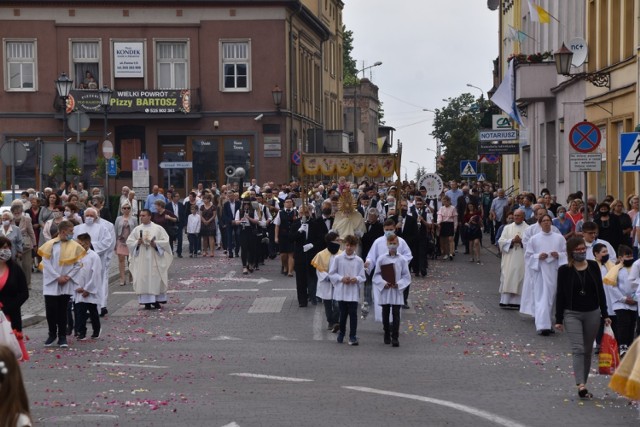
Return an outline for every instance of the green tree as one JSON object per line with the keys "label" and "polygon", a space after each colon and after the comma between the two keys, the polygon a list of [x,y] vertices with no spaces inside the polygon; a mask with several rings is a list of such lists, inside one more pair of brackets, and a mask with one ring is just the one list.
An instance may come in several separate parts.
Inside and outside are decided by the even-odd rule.
{"label": "green tree", "polygon": [[427,171],[425,167],[421,166],[416,170],[416,174],[413,181],[417,183],[420,178],[421,177],[427,173]]}
{"label": "green tree", "polygon": [[357,81],[357,65],[356,61],[352,56],[354,38],[353,37],[353,31],[347,30],[344,24],[342,28],[343,38],[343,81],[345,86],[354,85]]}
{"label": "green tree", "polygon": [[[431,135],[441,142],[442,157],[437,170],[445,180],[460,180],[460,161],[465,160],[475,160],[478,156],[478,132],[481,127],[481,123],[491,104],[482,97],[477,99],[471,93],[465,93],[455,98],[449,98],[449,104],[443,108],[435,110],[434,129]],[[483,172],[488,174],[488,180],[495,180],[496,168],[484,167]]]}

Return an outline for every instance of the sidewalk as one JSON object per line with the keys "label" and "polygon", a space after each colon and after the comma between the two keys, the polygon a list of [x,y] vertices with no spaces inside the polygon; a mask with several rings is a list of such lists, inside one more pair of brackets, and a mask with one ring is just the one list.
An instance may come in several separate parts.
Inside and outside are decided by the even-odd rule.
{"label": "sidewalk", "polygon": [[[43,276],[41,272],[31,274],[31,288],[29,292],[29,298],[22,307],[22,314],[23,328],[35,325],[45,319],[45,309],[44,298],[42,292],[42,278]],[[109,277],[109,294],[113,292],[115,287],[119,287],[118,257],[114,254],[110,264]]]}

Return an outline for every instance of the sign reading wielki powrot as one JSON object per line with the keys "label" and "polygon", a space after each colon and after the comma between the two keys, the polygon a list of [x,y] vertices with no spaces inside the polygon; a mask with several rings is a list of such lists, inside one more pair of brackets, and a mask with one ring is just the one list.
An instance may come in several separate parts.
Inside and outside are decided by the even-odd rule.
{"label": "sign reading wielki powrot", "polygon": [[302,157],[302,171],[304,175],[343,176],[368,177],[372,178],[381,177],[388,178],[392,177],[394,173],[400,178],[401,151],[397,153],[385,154],[313,154],[301,153]]}
{"label": "sign reading wielki powrot", "polygon": [[[191,112],[191,94],[189,89],[182,90],[132,90],[114,91],[110,103],[110,113],[130,113],[163,114],[182,113],[187,114]],[[67,109],[72,111],[76,109],[83,112],[103,112],[98,90],[71,90],[67,105]]]}

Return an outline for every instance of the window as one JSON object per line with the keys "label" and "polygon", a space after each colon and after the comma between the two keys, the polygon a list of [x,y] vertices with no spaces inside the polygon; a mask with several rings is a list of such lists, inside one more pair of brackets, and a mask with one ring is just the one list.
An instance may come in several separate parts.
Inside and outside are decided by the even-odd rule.
{"label": "window", "polygon": [[156,47],[157,75],[157,87],[163,89],[188,89],[188,44],[185,42],[157,42]]}
{"label": "window", "polygon": [[36,88],[35,64],[36,56],[36,41],[7,41],[5,44],[5,56],[6,70],[5,74],[7,78],[5,82],[5,89],[11,91],[34,91]]}
{"label": "window", "polygon": [[86,89],[95,90],[99,89],[100,75],[100,43],[95,41],[81,42],[73,42],[71,47],[73,63],[74,76],[70,77],[75,81],[77,89]]}
{"label": "window", "polygon": [[222,60],[222,91],[246,91],[250,90],[250,42],[246,41],[236,41],[232,42],[221,42]]}

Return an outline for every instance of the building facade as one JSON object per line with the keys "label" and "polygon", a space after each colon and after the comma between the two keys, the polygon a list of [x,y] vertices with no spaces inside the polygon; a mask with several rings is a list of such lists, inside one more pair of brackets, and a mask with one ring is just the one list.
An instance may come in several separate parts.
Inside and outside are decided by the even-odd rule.
{"label": "building facade", "polygon": [[[0,99],[0,131],[3,141],[19,141],[27,150],[27,159],[15,169],[16,183],[22,187],[54,184],[60,177],[49,177],[53,156],[62,154],[66,142],[69,159],[75,156],[84,172],[78,178],[100,186],[103,180],[92,175],[102,151],[105,134],[121,162],[113,189],[132,184],[133,159],[148,158],[150,185],[173,186],[184,192],[199,183],[224,182],[227,166],[246,168],[247,177],[284,182],[298,173],[291,154],[304,149],[310,138],[327,131],[342,130],[341,100],[342,96],[342,2],[313,0],[239,1],[200,0],[176,3],[148,1],[38,1],[22,0],[0,7],[0,31],[3,55],[3,90]],[[54,82],[63,71],[74,81],[65,116]],[[105,86],[113,90],[106,130],[97,90]],[[192,169],[162,169],[160,163],[177,161],[192,162]],[[83,128],[84,112],[91,122],[82,133],[73,132]],[[9,171],[5,167],[3,178],[8,183]],[[65,118],[71,127],[63,132]]]}

